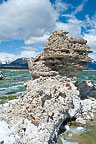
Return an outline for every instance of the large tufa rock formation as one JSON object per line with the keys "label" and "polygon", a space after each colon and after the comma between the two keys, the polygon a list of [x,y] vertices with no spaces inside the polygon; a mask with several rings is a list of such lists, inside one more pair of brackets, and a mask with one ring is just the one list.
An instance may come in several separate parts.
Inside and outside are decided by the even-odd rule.
{"label": "large tufa rock formation", "polygon": [[[29,67],[30,72],[33,78],[33,79],[25,84],[26,88],[26,92],[22,94],[22,95],[17,101],[9,102],[6,106],[6,104],[0,107],[0,119],[5,120],[14,131],[15,132],[9,135],[13,138],[14,136],[14,144],[55,144],[57,139],[56,138],[62,125],[64,126],[67,122],[71,120],[75,117],[76,118],[83,113],[88,113],[89,109],[89,105],[91,109],[93,105],[96,109],[96,99],[94,102],[90,100],[90,104],[87,100],[87,103],[83,104],[80,98],[85,93],[81,93],[84,89],[80,84],[77,89],[77,83],[74,77],[78,75],[81,71],[87,67],[86,62],[90,60],[87,53],[91,52],[90,48],[86,45],[86,41],[82,39],[69,38],[66,36],[67,32],[62,31],[60,32],[53,32],[53,35],[49,37],[48,42],[44,48],[44,53],[40,54],[35,58],[28,61]],[[96,89],[90,83],[86,82],[82,85],[90,90],[85,89],[89,94],[94,88],[94,94],[96,93]],[[13,142],[7,143],[9,144]],[[83,107],[84,104],[84,109]]]}
{"label": "large tufa rock formation", "polygon": [[92,60],[88,57],[88,53],[93,52],[89,49],[91,48],[87,45],[86,46],[87,41],[81,38],[74,38],[72,37],[68,38],[68,36],[65,36],[69,33],[61,30],[62,31],[58,32],[56,31],[51,34],[53,35],[49,37],[48,42],[45,46],[44,49],[44,53],[39,54],[36,58],[32,59],[29,59],[28,64],[29,62],[29,69],[31,74],[33,78],[36,78],[42,76],[53,76],[60,75],[70,77],[75,77],[83,70],[87,68],[87,62]]}

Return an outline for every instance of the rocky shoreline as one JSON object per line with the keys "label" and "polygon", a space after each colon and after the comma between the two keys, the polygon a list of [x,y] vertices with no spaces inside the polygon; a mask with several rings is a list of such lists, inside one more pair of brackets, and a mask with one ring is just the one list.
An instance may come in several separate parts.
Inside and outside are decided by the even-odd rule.
{"label": "rocky shoreline", "polygon": [[0,125],[2,125],[3,137],[0,131],[1,136],[0,137],[1,143],[8,144],[36,144],[34,143],[41,144],[53,144],[57,143],[58,135],[62,133],[65,129],[61,128],[71,121],[75,121],[78,125],[81,123],[85,125],[87,120],[91,120],[94,119],[94,115],[96,112],[96,84],[93,85],[89,80],[87,80],[79,84],[77,81],[76,76],[83,70],[87,68],[87,62],[92,60],[88,56],[88,52],[92,52],[88,46],[86,45],[87,41],[83,39],[69,38],[66,36],[68,32],[60,31],[62,32],[53,32],[44,48],[44,53],[38,55],[36,58],[28,60],[29,70],[32,78],[29,82],[25,83],[26,92],[21,95],[18,99],[10,101],[7,103],[0,105]]}
{"label": "rocky shoreline", "polygon": [[[52,81],[53,82],[49,84],[51,85],[52,83],[51,92],[52,90],[57,92],[56,93],[54,93],[55,98],[53,97],[51,102],[50,103],[48,99],[46,104],[46,102],[45,101],[45,105],[47,105],[43,111],[42,112],[39,105],[39,110],[37,104],[40,101],[34,100],[34,108],[36,104],[38,112],[39,113],[35,113],[36,111],[34,111],[33,105],[31,105],[32,101],[32,97],[26,93],[22,95],[22,96],[15,100],[8,101],[8,103],[2,104],[0,106],[0,121],[1,125],[4,125],[2,129],[0,131],[1,136],[0,137],[1,142],[4,141],[4,144],[10,144],[8,143],[19,144],[33,144],[37,143],[44,144],[50,143],[49,144],[53,143],[57,143],[57,140],[58,134],[61,134],[61,132],[65,132],[61,128],[61,126],[65,127],[65,125],[69,122],[73,122],[77,123],[78,126],[85,125],[86,125],[87,120],[91,120],[94,119],[94,115],[96,114],[96,99],[91,97],[93,88],[94,90],[94,95],[96,92],[96,85],[91,84],[90,87],[90,92],[88,87],[87,91],[88,90],[90,94],[90,95],[87,96],[91,98],[88,98],[82,99],[78,96],[79,92],[75,86],[70,82],[66,82],[67,87],[65,86],[58,87],[58,86],[55,79],[56,86],[54,83],[54,80],[49,78],[49,79],[48,83]],[[44,96],[49,95],[49,91],[50,87],[47,86],[47,90],[46,92],[46,87],[45,85],[44,92]],[[42,86],[38,88],[34,91],[40,94],[42,90]],[[58,95],[63,93],[65,95],[64,98]],[[28,91],[33,94],[34,86],[31,92],[29,89]],[[89,84],[89,81],[85,81],[85,83]],[[36,118],[40,116],[41,120]],[[45,114],[44,110],[48,111]],[[2,138],[2,132],[4,132]],[[28,84],[30,85],[31,80]],[[71,88],[69,87],[71,84]],[[58,89],[58,93],[56,90]],[[70,96],[70,92],[72,92],[71,94]],[[34,112],[34,115],[33,114],[32,112]],[[58,101],[58,103],[55,102]],[[41,83],[41,78],[40,81]]]}

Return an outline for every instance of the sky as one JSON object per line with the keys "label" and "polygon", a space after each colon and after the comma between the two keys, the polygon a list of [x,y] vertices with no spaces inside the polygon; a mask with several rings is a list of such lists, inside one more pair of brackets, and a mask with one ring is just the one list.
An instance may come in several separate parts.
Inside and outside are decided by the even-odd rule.
{"label": "sky", "polygon": [[95,61],[96,59],[96,1],[94,0],[0,0],[0,59],[4,60],[5,59],[14,60],[19,57],[35,57],[38,53],[43,52],[43,48],[45,43],[46,43],[48,38],[52,33],[52,32],[56,30],[58,31],[62,30],[69,31],[69,36],[78,37],[76,38],[81,37],[87,40],[87,43],[91,48],[94,52],[90,55]]}

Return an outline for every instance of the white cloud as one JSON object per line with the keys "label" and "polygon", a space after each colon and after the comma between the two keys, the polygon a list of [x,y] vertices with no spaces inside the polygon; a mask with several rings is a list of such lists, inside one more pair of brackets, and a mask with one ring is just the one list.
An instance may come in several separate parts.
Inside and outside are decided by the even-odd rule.
{"label": "white cloud", "polygon": [[85,23],[86,27],[86,30],[89,26],[91,29],[95,29],[96,32],[96,12],[90,19],[89,15],[84,16],[86,17]]}
{"label": "white cloud", "polygon": [[[68,10],[69,7],[73,8],[74,7],[70,4],[65,3],[60,0],[56,0],[54,6],[54,8],[53,7],[49,0],[18,0],[9,0],[9,1],[0,5],[0,39],[1,41],[18,39],[19,40],[23,39],[25,42],[25,44],[39,44],[46,43],[49,36],[51,32],[57,29],[57,30],[61,30],[62,29],[68,31],[69,31],[71,36],[76,36],[76,37],[80,36],[81,32],[82,21],[78,20],[73,14],[70,15],[67,21],[67,23],[57,22],[56,21],[60,15],[60,12]],[[75,14],[82,9],[84,5],[87,0],[83,0],[82,4],[76,8],[76,9],[74,13]]]}
{"label": "white cloud", "polygon": [[83,2],[77,7],[76,8],[74,12],[71,14],[75,14],[74,15],[82,11],[84,7],[84,6],[88,0],[83,0]]}
{"label": "white cloud", "polygon": [[60,12],[64,12],[64,11],[68,10],[69,7],[73,7],[72,6],[71,4],[68,4],[64,2],[61,1],[63,0],[56,0],[54,6],[54,7],[56,10],[56,11],[60,13]]}
{"label": "white cloud", "polygon": [[25,58],[35,57],[37,55],[36,51],[26,50],[22,51],[21,52],[21,53],[19,57],[27,57]]}
{"label": "white cloud", "polygon": [[20,51],[22,52],[18,55],[13,54],[9,53],[0,53],[0,63],[4,64],[9,63],[17,59],[17,58],[26,57],[26,58],[35,57],[38,53],[35,52],[37,51],[27,50],[23,50],[25,51]]}
{"label": "white cloud", "polygon": [[[70,31],[69,36],[80,37],[81,35],[81,29],[83,26],[87,30],[89,26],[91,29],[88,33],[84,33],[84,38],[88,40],[88,45],[90,45],[93,50],[96,51],[96,14],[92,17],[90,18],[87,14],[85,20],[78,20],[75,15],[79,12],[82,11],[85,5],[88,0],[83,0],[81,4],[75,8],[75,11],[70,14],[63,14],[62,16],[66,17],[67,19],[65,23],[58,21],[57,23],[56,21],[60,15],[61,12],[65,12],[69,8],[71,7],[71,11],[74,7],[71,5],[66,3],[61,1],[62,0],[56,0],[54,3],[54,9],[53,7],[49,0],[9,0],[9,1],[0,5],[0,39],[1,41],[18,39],[19,40],[23,39],[27,45],[32,44],[42,44],[46,43],[49,36],[52,31],[56,30],[60,31],[62,29],[66,31]],[[29,55],[37,54],[36,53],[34,48],[25,46],[26,47],[21,47],[27,51],[22,51],[21,53],[22,57],[23,55],[28,56],[28,52],[29,53],[31,53]],[[32,50],[31,52],[28,50]],[[11,44],[10,47],[12,47]]]}
{"label": "white cloud", "polygon": [[57,28],[56,28],[59,32],[61,29],[69,32],[70,32],[69,35],[70,36],[79,37],[81,33],[81,25],[70,23],[65,23],[57,22],[56,24]]}
{"label": "white cloud", "polygon": [[89,54],[89,58],[90,57],[94,60],[92,61],[96,61],[96,53],[93,53]]}
{"label": "white cloud", "polygon": [[21,48],[29,50],[37,50],[37,49],[30,46],[22,46]]}
{"label": "white cloud", "polygon": [[92,15],[91,19],[87,14],[86,17],[85,23],[86,31],[87,33],[82,34],[85,36],[83,36],[88,42],[88,44],[92,49],[93,50],[96,52],[96,14],[96,12],[93,17]]}
{"label": "white cloud", "polygon": [[56,12],[53,8],[49,0],[9,0],[9,1],[0,5],[0,39],[1,41],[18,39],[21,40],[21,39],[25,40],[30,38],[31,36],[34,37],[40,37],[49,32],[53,31],[57,17],[57,13]]}
{"label": "white cloud", "polygon": [[74,24],[80,27],[83,26],[83,21],[79,20],[75,17],[71,18],[70,18],[66,21],[69,23]]}
{"label": "white cloud", "polygon": [[32,36],[27,40],[25,40],[25,44],[29,45],[30,44],[45,44],[46,43],[48,38],[50,35],[46,34],[42,35],[44,36],[38,37],[32,37]]}
{"label": "white cloud", "polygon": [[9,63],[17,58],[18,57],[14,54],[4,53],[0,53],[0,63],[7,64],[5,63]]}
{"label": "white cloud", "polygon": [[84,16],[86,17],[85,23],[88,24],[86,26],[88,27],[89,26],[93,27],[93,23],[91,19],[90,19],[88,15]]}
{"label": "white cloud", "polygon": [[87,33],[89,34],[84,34],[84,39],[88,40],[87,41],[87,44],[91,47],[92,51],[93,49],[95,53],[96,51],[96,32],[95,34],[91,33]]}

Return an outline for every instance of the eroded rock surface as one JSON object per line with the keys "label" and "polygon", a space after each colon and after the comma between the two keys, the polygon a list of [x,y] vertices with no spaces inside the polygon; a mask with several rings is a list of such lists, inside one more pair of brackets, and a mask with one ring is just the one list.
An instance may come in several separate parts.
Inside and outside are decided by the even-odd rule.
{"label": "eroded rock surface", "polygon": [[81,99],[91,98],[90,97],[96,98],[96,84],[93,85],[90,80],[87,80],[83,82],[78,85],[78,88],[80,92],[80,95]]}
{"label": "eroded rock surface", "polygon": [[68,38],[67,34],[69,33],[64,31],[58,32],[56,31],[51,34],[53,35],[49,37],[48,42],[45,46],[44,49],[44,53],[39,54],[36,58],[32,59],[29,59],[28,64],[29,62],[29,69],[31,74],[33,78],[36,78],[42,76],[54,76],[59,74],[60,75],[70,77],[75,77],[83,70],[87,68],[87,62],[92,60],[88,57],[88,53],[92,52],[89,46],[85,44],[87,43],[87,41],[81,38],[74,38],[72,37]]}
{"label": "eroded rock surface", "polygon": [[[29,82],[25,83],[26,91],[19,99],[11,101],[6,104],[0,105],[0,120],[6,121],[9,126],[9,129],[13,131],[6,136],[12,137],[10,139],[14,136],[13,144],[51,144],[56,143],[56,137],[58,134],[60,126],[66,121],[76,117],[81,122],[85,120],[87,115],[89,111],[96,108],[96,100],[93,98],[86,102],[80,98],[88,94],[92,94],[94,85],[89,82],[84,82],[82,88],[82,84],[78,84],[75,77],[84,69],[86,69],[87,65],[86,62],[92,60],[88,57],[88,53],[91,52],[90,48],[86,45],[87,41],[83,39],[69,38],[66,36],[67,32],[62,31],[60,32],[53,32],[52,36],[50,36],[47,43],[44,48],[44,53],[40,54],[33,59],[29,59],[28,63],[30,72],[32,76],[32,78]],[[9,144],[13,142],[9,140],[9,142],[3,139],[5,144]],[[84,92],[84,86],[87,93]],[[84,113],[83,117],[80,116]],[[96,88],[94,90],[96,93]],[[89,108],[90,103],[91,107]]]}

